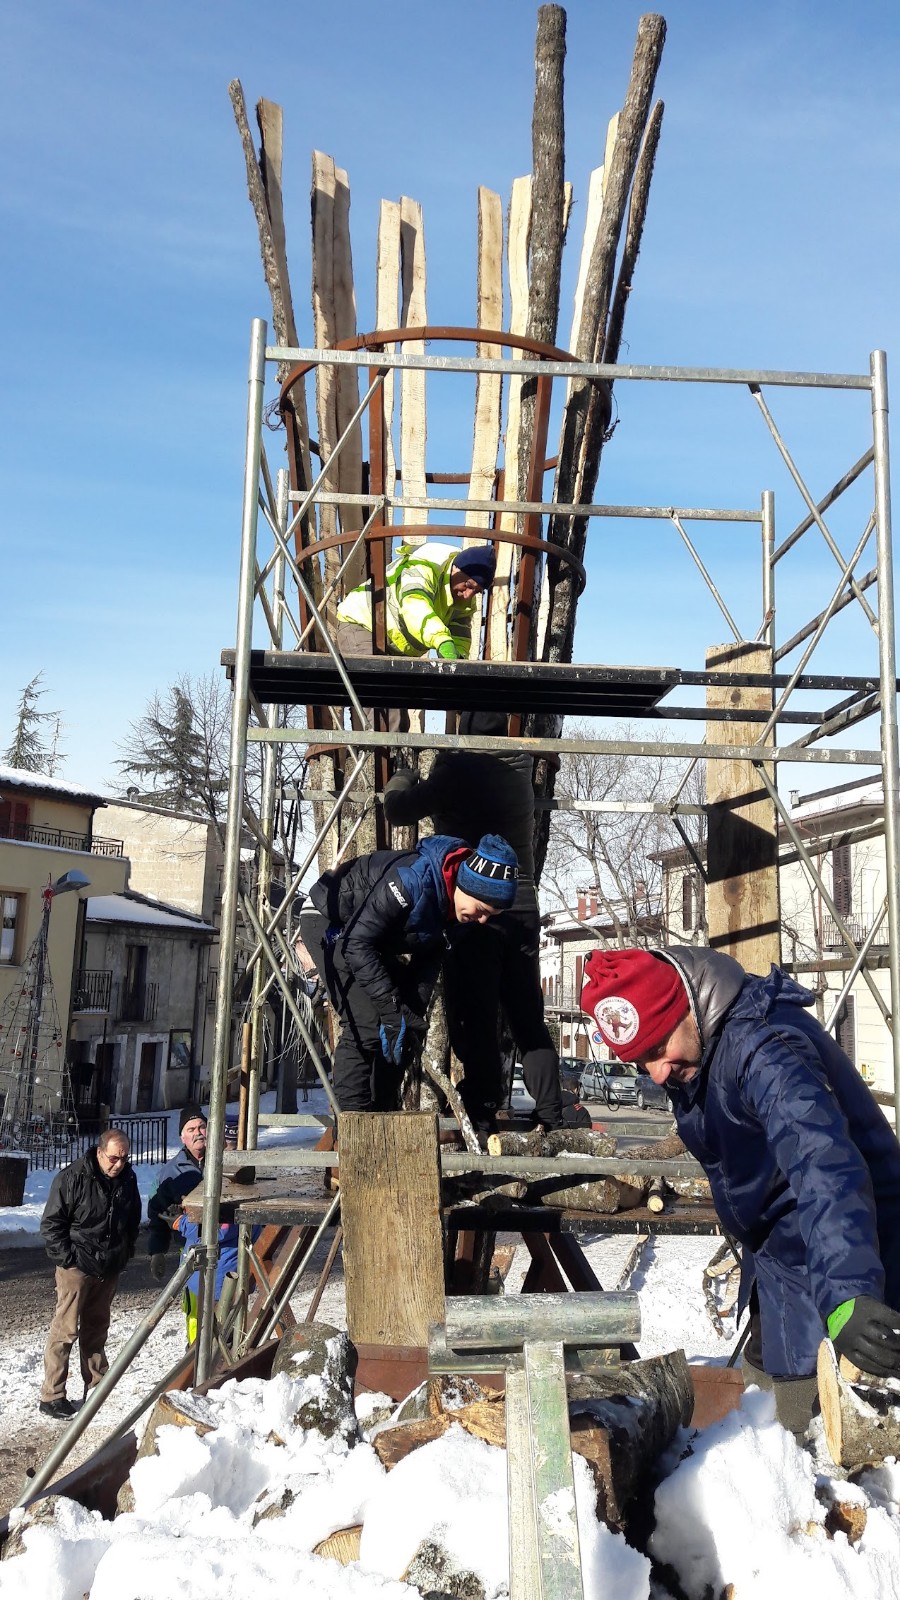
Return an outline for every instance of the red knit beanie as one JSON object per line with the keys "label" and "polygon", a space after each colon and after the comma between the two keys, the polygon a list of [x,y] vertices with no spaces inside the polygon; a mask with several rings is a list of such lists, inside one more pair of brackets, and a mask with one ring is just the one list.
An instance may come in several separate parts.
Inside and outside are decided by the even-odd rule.
{"label": "red knit beanie", "polygon": [[676,968],[669,962],[641,949],[598,950],[592,951],[585,961],[585,978],[581,998],[582,1010],[594,1018],[603,1038],[615,1054],[629,1062],[661,1042],[689,1011],[689,1001],[684,984]]}

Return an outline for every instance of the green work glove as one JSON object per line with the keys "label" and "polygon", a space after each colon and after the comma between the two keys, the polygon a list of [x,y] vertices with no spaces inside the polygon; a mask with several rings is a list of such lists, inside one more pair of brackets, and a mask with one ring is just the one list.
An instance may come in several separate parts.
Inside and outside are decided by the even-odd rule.
{"label": "green work glove", "polygon": [[438,646],[437,653],[439,658],[446,660],[456,660],[461,659],[460,653],[452,640],[446,640]]}
{"label": "green work glove", "polygon": [[900,1378],[900,1314],[872,1297],[859,1296],[838,1306],[827,1318],[828,1331],[836,1351],[865,1372],[876,1376]]}

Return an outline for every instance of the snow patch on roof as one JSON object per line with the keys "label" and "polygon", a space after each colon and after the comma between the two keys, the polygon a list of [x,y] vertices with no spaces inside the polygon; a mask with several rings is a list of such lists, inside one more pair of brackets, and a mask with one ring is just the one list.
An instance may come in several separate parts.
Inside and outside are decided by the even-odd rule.
{"label": "snow patch on roof", "polygon": [[8,766],[0,765],[0,787],[15,787],[42,793],[56,793],[61,796],[88,801],[96,805],[106,805],[102,796],[82,786],[54,777]]}
{"label": "snow patch on roof", "polygon": [[86,901],[86,919],[93,922],[118,922],[135,924],[187,928],[197,932],[215,932],[213,926],[200,918],[132,891],[126,891],[121,894],[88,897]]}

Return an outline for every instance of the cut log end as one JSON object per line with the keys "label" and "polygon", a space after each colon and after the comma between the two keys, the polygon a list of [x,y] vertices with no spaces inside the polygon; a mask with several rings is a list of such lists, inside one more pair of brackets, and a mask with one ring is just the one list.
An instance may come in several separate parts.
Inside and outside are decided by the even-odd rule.
{"label": "cut log end", "polygon": [[820,1344],[817,1368],[818,1388],[826,1442],[833,1461],[839,1466],[850,1470],[867,1465],[880,1465],[886,1456],[900,1456],[900,1394],[867,1377],[848,1363],[847,1370],[855,1375],[849,1382],[838,1362],[832,1341],[826,1339]]}

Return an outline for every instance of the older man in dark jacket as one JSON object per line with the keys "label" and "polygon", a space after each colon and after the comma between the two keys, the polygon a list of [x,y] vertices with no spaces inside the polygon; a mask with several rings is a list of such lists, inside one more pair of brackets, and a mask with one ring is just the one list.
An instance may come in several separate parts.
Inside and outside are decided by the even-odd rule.
{"label": "older man in dark jacket", "polygon": [[102,1134],[96,1147],[57,1174],[53,1181],[40,1225],[47,1253],[56,1268],[57,1305],[44,1352],[44,1373],[39,1410],[57,1420],[69,1419],[79,1407],[65,1397],[71,1351],[77,1337],[84,1392],[98,1384],[108,1368],[105,1346],[113,1300],[120,1272],[134,1252],[141,1215],[141,1201],[135,1174],[128,1160],[129,1140],[120,1130],[111,1127]]}
{"label": "older man in dark jacket", "polygon": [[900,1378],[900,1144],[849,1057],[808,1011],[814,997],[775,967],[766,978],[749,975],[731,957],[702,948],[676,947],[652,952],[632,950],[594,951],[586,961],[582,1004],[616,1054],[641,1066],[671,1097],[679,1133],[708,1175],[720,1221],[743,1247],[745,1301],[752,1285],[752,1332],[744,1367],[748,1381],[773,1380],[781,1418],[794,1428],[813,1397],[818,1346],[827,1331],[839,1352],[870,1373]]}

